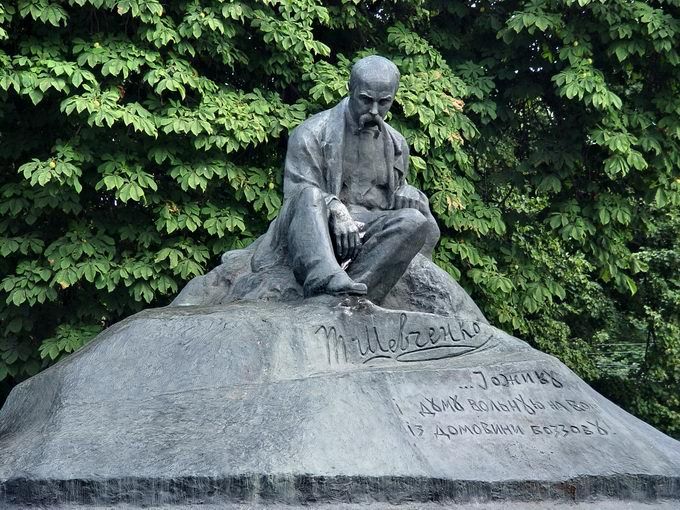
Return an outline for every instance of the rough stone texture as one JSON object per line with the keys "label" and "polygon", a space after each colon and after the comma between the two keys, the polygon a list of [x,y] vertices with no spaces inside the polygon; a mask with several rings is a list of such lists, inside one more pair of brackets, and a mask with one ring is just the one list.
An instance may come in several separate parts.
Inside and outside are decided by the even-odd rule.
{"label": "rough stone texture", "polygon": [[[291,269],[285,265],[279,265],[257,272],[251,271],[251,257],[262,237],[246,249],[226,252],[222,257],[222,264],[205,275],[194,278],[187,284],[173,301],[171,306],[204,305],[226,304],[244,300],[256,300],[298,303],[303,302],[303,293],[301,285],[296,281]],[[381,306],[388,309],[425,312],[443,315],[455,315],[474,319],[486,323],[488,322],[478,307],[461,286],[444,271],[423,255],[417,254],[405,273],[387,296]]]}
{"label": "rough stone texture", "polygon": [[[336,503],[326,504],[322,503],[313,505],[314,510],[438,510],[444,509],[451,510],[544,510],[548,509],[553,510],[677,510],[678,502],[671,500],[647,502],[596,499],[588,502],[560,502],[552,501],[546,505],[546,502],[510,502],[506,501],[489,503],[467,502],[460,504],[450,502],[434,503],[406,503],[395,505],[384,503],[362,503],[352,504]],[[272,505],[253,503],[223,503],[218,505],[201,503],[186,505],[163,505],[145,506],[144,510],[262,510],[266,509],[305,510],[309,509],[311,505]],[[31,508],[51,510],[138,510],[139,506],[122,503],[115,505],[80,505],[36,506]],[[25,506],[21,508],[12,505],[2,510],[25,510]]]}
{"label": "rough stone texture", "polygon": [[349,300],[331,307],[325,304],[238,303],[208,307],[172,307],[144,311],[108,329],[84,349],[16,387],[0,413],[0,506],[80,504],[88,505],[305,504],[397,504],[514,501],[586,501],[595,498],[643,501],[680,498],[680,444],[608,402],[559,362],[478,319],[380,309],[366,302]]}
{"label": "rough stone texture", "polygon": [[[440,503],[405,503],[398,505],[391,505],[387,503],[342,503],[320,504],[312,506],[316,510],[440,510],[444,507],[448,510],[545,510],[549,508],[553,510],[678,510],[678,502],[670,500],[649,502],[610,500],[597,499],[592,501],[584,502],[561,502],[551,501],[547,506],[545,502],[530,502],[526,501],[485,503],[468,502],[460,504],[448,502]],[[225,503],[217,505],[199,504],[192,505],[164,505],[143,507],[147,510],[262,510],[276,508],[283,508],[287,510],[308,510],[311,505],[288,505],[284,507],[264,504],[255,504]],[[66,505],[50,506],[49,510],[138,510],[139,507],[123,503],[115,506]],[[10,505],[6,510],[25,510]],[[34,508],[48,508],[39,506]]]}

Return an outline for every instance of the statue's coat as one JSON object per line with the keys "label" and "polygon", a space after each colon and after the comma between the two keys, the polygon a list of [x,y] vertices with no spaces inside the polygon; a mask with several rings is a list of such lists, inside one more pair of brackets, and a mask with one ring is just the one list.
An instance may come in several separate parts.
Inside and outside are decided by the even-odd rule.
{"label": "statue's coat", "polygon": [[[344,173],[343,160],[346,114],[348,99],[346,98],[333,108],[314,115],[301,124],[292,132],[289,140],[284,173],[284,203],[277,219],[273,221],[267,233],[259,242],[251,262],[252,270],[256,272],[275,265],[286,264],[286,236],[291,217],[296,207],[296,199],[302,190],[308,187],[313,187],[322,191],[327,205],[333,200],[337,200],[342,186]],[[384,122],[383,125],[387,136],[383,136],[387,166],[393,170],[388,173],[388,191],[391,196],[398,187],[405,185],[409,154],[407,142],[401,134]]]}

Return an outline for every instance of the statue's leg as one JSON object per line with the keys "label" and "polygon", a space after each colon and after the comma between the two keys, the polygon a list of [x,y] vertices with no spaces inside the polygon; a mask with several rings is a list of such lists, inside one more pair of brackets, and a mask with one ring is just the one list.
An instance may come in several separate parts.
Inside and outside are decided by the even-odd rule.
{"label": "statue's leg", "polygon": [[333,249],[328,225],[329,215],[323,195],[317,188],[309,187],[301,191],[296,198],[288,228],[287,236],[289,261],[293,269],[296,279],[303,287],[304,296],[309,297],[318,294],[363,294],[367,291],[364,285],[358,284],[351,280],[337,262]]}
{"label": "statue's leg", "polygon": [[367,223],[360,253],[347,269],[347,273],[354,281],[366,284],[368,290],[367,297],[376,303],[380,303],[404,273],[413,258],[423,247],[428,237],[427,218],[416,209],[407,208],[397,210],[383,211],[357,216],[357,220]]}
{"label": "statue's leg", "polygon": [[435,219],[434,218],[430,212],[425,216],[427,221],[426,229],[427,233],[426,239],[423,246],[419,252],[426,257],[431,260],[432,258],[432,253],[440,237],[440,230]]}

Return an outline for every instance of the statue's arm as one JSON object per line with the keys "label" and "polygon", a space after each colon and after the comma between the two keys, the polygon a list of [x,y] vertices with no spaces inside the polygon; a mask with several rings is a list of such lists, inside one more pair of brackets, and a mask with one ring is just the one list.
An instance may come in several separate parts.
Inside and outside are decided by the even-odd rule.
{"label": "statue's arm", "polygon": [[401,141],[402,145],[402,152],[404,173],[398,181],[398,186],[393,195],[392,200],[393,209],[408,208],[413,208],[418,210],[428,219],[426,240],[420,253],[431,260],[433,250],[439,239],[440,235],[440,231],[436,221],[430,209],[428,198],[423,192],[406,182],[406,175],[408,175],[409,157],[409,151],[407,143],[402,137]]}
{"label": "statue's arm", "polygon": [[404,172],[398,176],[396,189],[392,198],[393,209],[412,208],[420,210],[424,215],[430,215],[429,202],[426,195],[421,191],[407,183],[406,178],[408,174],[409,162],[409,150],[408,145],[403,137],[400,138],[402,165]]}
{"label": "statue's arm", "polygon": [[289,198],[295,197],[302,190],[310,186],[319,190],[323,196],[328,209],[329,217],[329,226],[333,240],[335,254],[342,260],[356,257],[361,243],[358,229],[345,205],[333,194],[328,191],[328,186],[324,177],[324,163],[319,130],[313,124],[310,126],[303,124],[293,131],[289,139],[284,174],[284,197]]}
{"label": "statue's arm", "polygon": [[324,166],[323,155],[318,133],[313,129],[303,124],[292,132],[288,142],[285,164],[284,177],[284,198],[295,197],[301,190],[310,186],[318,189],[323,195],[328,206],[337,197],[328,191],[323,171]]}

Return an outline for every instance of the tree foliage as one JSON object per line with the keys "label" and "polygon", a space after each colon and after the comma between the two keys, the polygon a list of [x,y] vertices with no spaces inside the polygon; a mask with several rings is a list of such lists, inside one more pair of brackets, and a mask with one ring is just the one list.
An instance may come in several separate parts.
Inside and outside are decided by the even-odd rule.
{"label": "tree foliage", "polygon": [[343,98],[351,62],[376,51],[394,60],[403,74],[390,122],[405,135],[411,147],[411,180],[426,191],[444,234],[435,256],[438,263],[463,283],[493,322],[555,355],[608,395],[668,433],[680,435],[680,89],[680,1],[582,0],[461,1],[445,0],[169,0],[19,0],[0,4],[0,316],[0,379],[5,389],[81,346],[105,327],[144,307],[165,304],[187,280],[213,267],[223,251],[248,244],[261,233],[281,205],[281,168],[288,132],[309,115]]}

